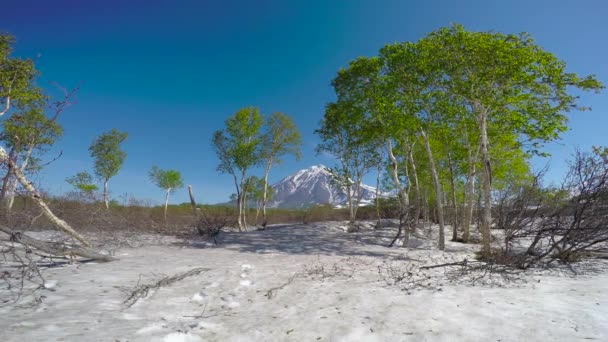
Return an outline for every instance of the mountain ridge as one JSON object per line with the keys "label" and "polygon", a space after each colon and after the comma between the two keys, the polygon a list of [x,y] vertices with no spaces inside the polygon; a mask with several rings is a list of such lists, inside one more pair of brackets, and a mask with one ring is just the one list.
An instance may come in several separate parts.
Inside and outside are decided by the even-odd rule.
{"label": "mountain ridge", "polygon": [[[323,164],[318,164],[305,169],[301,169],[272,185],[273,193],[272,199],[268,204],[268,208],[304,208],[312,206],[328,204],[334,207],[343,207],[347,205],[347,196],[345,192],[331,183],[331,174]],[[361,200],[361,205],[368,205],[374,203],[376,188],[363,184],[361,186],[362,195]],[[380,196],[385,197],[385,193]]]}

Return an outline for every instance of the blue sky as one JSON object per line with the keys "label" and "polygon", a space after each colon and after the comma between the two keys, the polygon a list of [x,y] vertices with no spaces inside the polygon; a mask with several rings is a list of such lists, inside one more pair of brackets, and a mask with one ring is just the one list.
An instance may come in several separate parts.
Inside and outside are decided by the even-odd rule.
{"label": "blue sky", "polygon": [[[298,169],[321,163],[332,164],[331,160],[313,153],[317,140],[313,133],[323,115],[324,105],[335,98],[329,83],[339,68],[358,56],[372,56],[386,43],[416,40],[431,31],[451,23],[460,23],[470,30],[491,30],[512,33],[529,31],[539,44],[566,62],[570,71],[594,75],[608,84],[608,20],[608,2],[602,0],[430,1],[315,1],[264,0],[260,1],[140,1],[18,0],[3,4],[0,31],[9,32],[17,38],[15,55],[35,58],[42,76],[39,82],[52,95],[61,96],[47,84],[52,80],[70,88],[83,81],[75,104],[63,113],[60,120],[66,134],[49,155],[63,151],[63,156],[44,170],[36,180],[54,194],[70,190],[64,178],[82,170],[91,170],[93,162],[87,148],[95,136],[112,128],[127,131],[130,136],[124,147],[128,154],[124,167],[109,183],[114,198],[126,193],[160,203],[163,193],[148,181],[147,173],[152,165],[180,170],[186,183],[193,185],[198,201],[205,203],[224,201],[234,191],[230,176],[216,173],[217,159],[210,147],[211,133],[222,128],[224,119],[243,106],[255,105],[265,113],[281,111],[293,117],[304,138],[303,157],[298,163],[290,158],[271,172],[270,181],[276,181]],[[549,179],[555,181],[563,174],[566,160],[577,146],[585,150],[592,145],[608,145],[608,95],[606,91],[598,95],[584,95],[580,102],[593,108],[592,112],[572,113],[569,131],[561,141],[547,146],[552,158],[533,160],[536,167],[550,165]],[[187,191],[175,192],[171,203],[187,201]]]}

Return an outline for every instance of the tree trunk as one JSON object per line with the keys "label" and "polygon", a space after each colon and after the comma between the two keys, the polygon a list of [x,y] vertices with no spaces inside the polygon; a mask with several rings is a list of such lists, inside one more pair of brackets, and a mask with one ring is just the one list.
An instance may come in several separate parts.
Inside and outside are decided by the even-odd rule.
{"label": "tree trunk", "polygon": [[387,144],[387,148],[389,159],[390,157],[392,171],[391,174],[395,187],[397,187],[399,191],[400,215],[400,221],[397,235],[396,235],[389,246],[393,246],[403,232],[404,234],[404,239],[403,246],[406,247],[409,245],[409,231],[406,229],[404,232],[403,228],[407,220],[408,213],[409,209],[409,200],[406,188],[402,185],[399,179],[398,174],[398,163],[396,158],[394,155],[391,142],[392,141],[388,140]]}
{"label": "tree trunk", "polygon": [[354,209],[353,196],[352,191],[353,191],[351,183],[350,176],[348,172],[346,172],[345,175],[346,191],[347,195],[347,199],[349,211],[349,232],[351,228],[351,226],[355,224]]}
{"label": "tree trunk", "polygon": [[482,179],[482,192],[483,206],[482,210],[480,231],[482,236],[482,252],[486,254],[490,253],[491,234],[490,227],[492,218],[491,217],[491,184],[492,180],[488,141],[487,130],[487,114],[483,110],[479,116],[480,131],[481,135],[480,144],[480,148],[483,166]]}
{"label": "tree trunk", "polygon": [[474,161],[469,160],[469,163],[465,188],[464,198],[465,206],[463,213],[463,237],[462,235],[463,242],[467,243],[470,238],[470,228],[472,221],[473,214],[474,192],[475,168]]}
{"label": "tree trunk", "polygon": [[259,200],[257,201],[256,202],[256,207],[255,224],[257,226],[259,226],[259,220],[258,220],[262,205],[262,204]]}
{"label": "tree trunk", "polygon": [[91,244],[82,236],[77,232],[66,222],[57,217],[50,209],[43,200],[41,194],[37,192],[32,183],[28,181],[22,172],[14,165],[14,161],[10,160],[5,150],[0,146],[0,162],[4,163],[14,170],[15,176],[20,183],[29,193],[32,200],[41,208],[44,215],[61,230],[82,243],[87,247],[91,247]]}
{"label": "tree trunk", "polygon": [[425,142],[425,145],[429,161],[435,192],[436,204],[436,213],[437,219],[439,226],[439,238],[438,247],[441,251],[445,249],[445,243],[444,220],[442,200],[442,193],[435,164],[428,137],[422,129],[421,133]]}
{"label": "tree trunk", "polygon": [[416,231],[418,221],[420,214],[421,207],[420,198],[420,188],[417,174],[417,170],[415,161],[413,157],[413,144],[408,153],[408,158],[411,169],[411,178],[413,179],[414,183],[415,194],[414,199],[415,202],[413,215],[410,219],[411,222],[410,233],[414,234]]}
{"label": "tree trunk", "polygon": [[246,189],[243,192],[243,222],[245,231],[249,230],[248,229],[247,218],[248,205],[247,207],[247,192],[250,190]]}
{"label": "tree trunk", "polygon": [[237,225],[240,232],[242,232],[242,228],[241,213],[240,209],[241,199],[241,190],[236,174],[232,173],[234,174],[232,174],[236,190],[237,197],[236,204],[237,214],[238,212],[237,221]]}
{"label": "tree trunk", "polygon": [[193,213],[194,214],[196,218],[198,218],[200,214],[193,194],[192,186],[190,185],[188,185],[188,190],[190,201],[191,206]]}
{"label": "tree trunk", "polygon": [[268,181],[268,177],[270,169],[272,165],[273,160],[274,159],[270,158],[269,159],[266,166],[264,176],[263,194],[262,207],[262,216],[263,221],[262,225],[263,229],[265,229],[267,225],[267,216],[266,209],[267,201]]}
{"label": "tree trunk", "polygon": [[240,188],[237,193],[238,207],[238,218],[237,222],[238,226],[240,232],[243,232],[245,228],[244,229],[243,214],[244,205],[245,187],[245,174],[243,171],[241,175]]}
{"label": "tree trunk", "polygon": [[106,209],[109,209],[108,190],[108,183],[109,179],[106,179],[104,182],[103,198]]}
{"label": "tree trunk", "polygon": [[168,188],[166,191],[165,197],[164,210],[164,223],[167,224],[167,213],[169,197],[171,189],[172,188]]}
{"label": "tree trunk", "polygon": [[[6,209],[9,214],[13,207],[16,194],[17,186],[17,180],[13,177],[9,177],[8,190],[6,193]],[[30,144],[27,151],[22,163],[19,167],[21,172],[24,173],[29,163],[34,148],[34,144]]]}
{"label": "tree trunk", "polygon": [[377,223],[376,227],[380,228],[381,219],[380,204],[380,200],[379,196],[380,188],[381,168],[382,165],[380,161],[377,166],[376,188],[375,195],[376,210],[377,218]]}
{"label": "tree trunk", "polygon": [[453,210],[452,217],[452,241],[458,241],[458,216],[457,207],[456,194],[455,179],[451,155],[448,151],[448,158],[450,178],[451,193],[452,209]]}

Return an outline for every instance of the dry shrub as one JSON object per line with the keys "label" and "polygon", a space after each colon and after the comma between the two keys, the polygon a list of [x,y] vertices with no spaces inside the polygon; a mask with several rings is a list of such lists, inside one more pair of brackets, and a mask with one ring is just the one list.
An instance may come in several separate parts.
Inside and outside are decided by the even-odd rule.
{"label": "dry shrub", "polygon": [[[558,260],[564,262],[571,262],[579,260],[583,257],[599,253],[606,253],[608,240],[608,149],[595,149],[592,153],[577,152],[562,186],[558,189],[542,189],[537,181],[517,189],[502,202],[497,219],[498,227],[504,229],[504,246],[499,252],[505,260],[496,260],[503,263],[507,261],[512,262],[514,266],[524,268],[540,264],[546,265]],[[493,254],[485,258],[497,258]]]}

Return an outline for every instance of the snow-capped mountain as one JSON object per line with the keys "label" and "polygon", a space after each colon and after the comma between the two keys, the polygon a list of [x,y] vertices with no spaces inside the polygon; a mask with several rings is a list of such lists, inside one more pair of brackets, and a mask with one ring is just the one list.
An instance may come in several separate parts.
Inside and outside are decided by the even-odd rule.
{"label": "snow-capped mountain", "polygon": [[[276,183],[272,187],[274,191],[272,200],[268,204],[269,207],[290,208],[300,208],[324,204],[329,204],[335,207],[342,207],[347,205],[347,198],[346,193],[332,184],[331,179],[331,175],[323,165],[316,165],[306,169],[300,170]],[[371,204],[375,199],[376,188],[362,184],[362,194],[361,205]]]}

